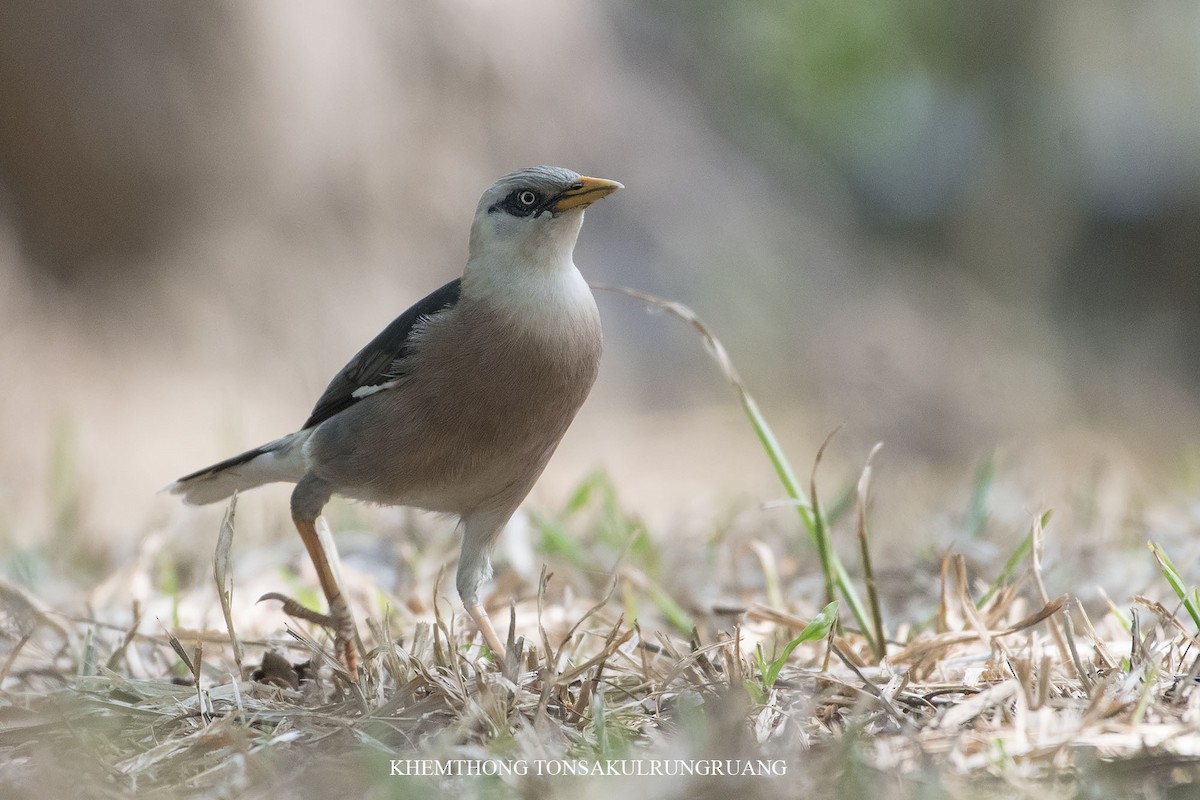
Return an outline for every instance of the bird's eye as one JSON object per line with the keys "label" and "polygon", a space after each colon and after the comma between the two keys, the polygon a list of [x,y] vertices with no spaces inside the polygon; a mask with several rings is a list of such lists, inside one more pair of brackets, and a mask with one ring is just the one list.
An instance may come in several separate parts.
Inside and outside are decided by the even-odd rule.
{"label": "bird's eye", "polygon": [[525,190],[519,193],[517,198],[520,203],[524,206],[530,207],[536,204],[537,200],[537,196],[533,191]]}

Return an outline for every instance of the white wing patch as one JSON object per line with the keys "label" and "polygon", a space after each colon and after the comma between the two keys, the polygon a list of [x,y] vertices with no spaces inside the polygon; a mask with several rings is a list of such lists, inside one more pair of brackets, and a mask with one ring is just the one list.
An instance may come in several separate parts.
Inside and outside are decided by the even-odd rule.
{"label": "white wing patch", "polygon": [[358,387],[351,395],[354,399],[361,399],[386,390],[393,388],[399,383],[398,379],[394,380],[389,380],[379,384]]}
{"label": "white wing patch", "polygon": [[[401,383],[405,375],[405,369],[410,359],[410,355],[394,359],[383,373],[378,376],[381,380],[379,383],[360,386],[351,393],[352,398],[359,400],[384,391],[392,389]],[[444,310],[428,315],[424,315],[418,318],[410,331],[406,340],[407,346],[412,347],[417,343],[426,332],[432,319],[443,314]]]}

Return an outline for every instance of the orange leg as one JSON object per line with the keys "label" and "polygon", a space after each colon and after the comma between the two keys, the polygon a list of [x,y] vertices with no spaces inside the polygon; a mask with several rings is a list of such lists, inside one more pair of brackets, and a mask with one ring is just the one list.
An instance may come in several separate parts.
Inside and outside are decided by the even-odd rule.
{"label": "orange leg", "polygon": [[315,568],[329,607],[329,614],[323,614],[311,610],[287,596],[273,592],[265,594],[258,600],[277,600],[282,602],[284,612],[290,616],[306,620],[333,630],[335,639],[335,654],[357,681],[358,654],[363,648],[347,602],[341,590],[337,575],[323,545],[313,520],[293,519]]}
{"label": "orange leg", "polygon": [[356,645],[358,634],[347,602],[343,595],[335,572],[320,540],[314,520],[294,519],[295,524],[317,573],[320,584],[328,602],[329,614],[335,636],[335,653],[354,677],[358,675],[358,656]]}
{"label": "orange leg", "polygon": [[486,611],[480,603],[464,605],[467,611],[484,637],[489,647],[499,661],[503,662],[505,655],[505,647],[501,642],[494,628]]}

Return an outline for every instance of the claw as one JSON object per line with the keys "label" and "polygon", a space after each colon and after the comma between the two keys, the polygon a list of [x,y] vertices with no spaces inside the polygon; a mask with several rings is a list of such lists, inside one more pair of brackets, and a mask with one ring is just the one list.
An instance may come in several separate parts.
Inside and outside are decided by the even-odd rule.
{"label": "claw", "polygon": [[260,597],[258,601],[274,600],[282,602],[282,611],[291,617],[305,620],[330,630],[334,633],[334,651],[337,658],[357,680],[359,664],[356,643],[356,629],[347,602],[340,596],[331,601],[329,613],[325,614],[311,610],[297,601],[280,593],[270,592]]}
{"label": "claw", "polygon": [[339,596],[330,603],[330,615],[334,621],[335,651],[339,659],[346,667],[353,679],[357,681],[359,663],[357,645],[357,633],[349,607],[343,598]]}
{"label": "claw", "polygon": [[280,601],[282,605],[282,611],[289,616],[305,620],[329,629],[336,629],[338,622],[332,614],[324,614],[310,609],[293,599],[277,592],[268,592],[259,598],[258,603],[270,600]]}

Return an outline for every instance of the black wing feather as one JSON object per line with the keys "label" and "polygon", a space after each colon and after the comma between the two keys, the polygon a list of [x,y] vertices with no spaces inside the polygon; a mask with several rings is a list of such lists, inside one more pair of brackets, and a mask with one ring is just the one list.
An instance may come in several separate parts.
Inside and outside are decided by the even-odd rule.
{"label": "black wing feather", "polygon": [[422,299],[398,317],[350,360],[331,382],[317,402],[302,430],[317,425],[358,402],[365,397],[355,397],[354,393],[363,387],[372,386],[401,377],[394,371],[394,363],[409,353],[413,329],[420,320],[455,305],[459,299],[461,279],[455,279]]}

